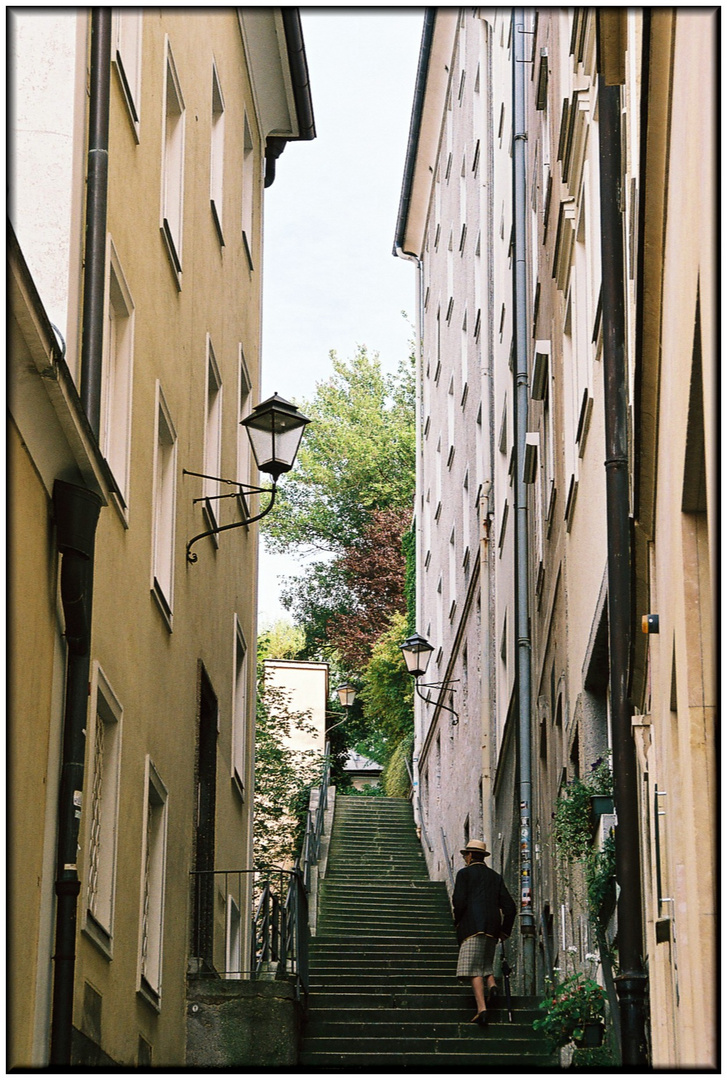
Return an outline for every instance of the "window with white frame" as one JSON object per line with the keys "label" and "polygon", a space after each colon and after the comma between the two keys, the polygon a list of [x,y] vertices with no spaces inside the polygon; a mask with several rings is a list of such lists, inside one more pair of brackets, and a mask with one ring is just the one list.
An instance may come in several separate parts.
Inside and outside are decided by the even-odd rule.
{"label": "window with white frame", "polygon": [[164,123],[162,181],[162,230],[177,278],[181,283],[182,255],[185,119],[185,107],[170,45],[167,39],[164,97]]}
{"label": "window with white frame", "polygon": [[244,116],[243,142],[242,191],[242,231],[243,241],[250,269],[253,269],[252,253],[253,249],[253,238],[252,234],[255,169],[254,164],[254,148],[251,131],[246,112]]}
{"label": "window with white frame", "polygon": [[206,403],[204,437],[204,455],[203,472],[207,475],[203,482],[203,493],[206,500],[205,508],[210,519],[211,527],[216,527],[219,504],[217,498],[220,493],[219,481],[209,477],[219,477],[221,468],[222,398],[222,382],[209,333],[207,339],[206,378]]}
{"label": "window with white frame", "polygon": [[142,9],[124,8],[112,10],[112,56],[128,112],[138,141],[139,135],[141,99],[141,58],[142,36]]}
{"label": "window with white frame", "polygon": [[102,451],[116,480],[122,505],[126,506],[128,499],[129,460],[130,452],[134,322],[134,304],[113,241],[109,240],[108,279],[102,386],[101,425],[100,439]]}
{"label": "window with white frame", "polygon": [[[237,465],[236,478],[240,484],[250,484],[250,444],[246,429],[242,427],[240,422],[247,417],[250,411],[250,400],[252,385],[244,354],[243,346],[240,342],[239,347],[238,376],[237,456]],[[245,517],[249,516],[249,495],[243,494],[241,510]]]}
{"label": "window with white frame", "polygon": [[148,755],[145,768],[143,827],[142,840],[142,876],[139,963],[139,991],[158,1008],[161,1000],[165,880],[166,874],[167,790]]}
{"label": "window with white frame", "polygon": [[232,734],[232,777],[244,800],[245,792],[246,741],[247,735],[247,680],[248,674],[246,642],[237,616],[235,616],[234,667]]}
{"label": "window with white frame", "polygon": [[220,244],[224,246],[223,231],[223,193],[224,157],[225,106],[216,65],[213,63],[212,77],[211,151],[210,182],[210,200],[212,213],[219,238]]}
{"label": "window with white frame", "polygon": [[154,508],[153,527],[153,572],[152,589],[169,621],[171,617],[173,602],[174,550],[176,483],[177,437],[161,387],[157,381],[157,396],[153,504]]}
{"label": "window with white frame", "polygon": [[86,911],[84,928],[91,938],[110,955],[112,945],[116,866],[119,789],[121,751],[122,707],[98,664],[94,663],[91,689],[92,703],[89,739],[92,750],[90,769],[90,790]]}

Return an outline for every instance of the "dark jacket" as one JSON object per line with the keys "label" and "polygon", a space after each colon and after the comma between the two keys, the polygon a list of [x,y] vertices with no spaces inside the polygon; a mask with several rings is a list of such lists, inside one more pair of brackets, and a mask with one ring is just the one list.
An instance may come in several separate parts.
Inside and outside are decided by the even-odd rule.
{"label": "dark jacket", "polygon": [[473,862],[458,872],[452,900],[458,940],[460,944],[469,936],[482,932],[496,937],[510,935],[516,914],[516,905],[508,891],[501,875],[481,862]]}

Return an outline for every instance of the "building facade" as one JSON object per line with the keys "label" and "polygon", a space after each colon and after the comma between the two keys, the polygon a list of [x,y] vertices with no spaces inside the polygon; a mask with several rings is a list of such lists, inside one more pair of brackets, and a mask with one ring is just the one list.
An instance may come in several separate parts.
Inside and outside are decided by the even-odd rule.
{"label": "building facade", "polygon": [[[315,137],[298,11],[274,9],[15,12],[10,17],[13,268],[10,409],[12,679],[11,683],[11,974],[10,1064],[184,1065],[186,978],[195,971],[244,970],[249,943],[248,895],[226,895],[213,871],[251,867],[254,746],[257,530],[243,524],[251,509],[241,494],[230,498],[216,477],[249,485],[256,477],[240,422],[259,398],[263,194],[287,141]],[[67,503],[85,522],[87,541],[61,538]],[[242,527],[195,541],[195,536],[238,521]],[[39,797],[26,815],[29,786]]]}
{"label": "building facade", "polygon": [[[394,253],[415,262],[419,300],[417,531],[417,628],[433,645],[433,704],[416,701],[416,807],[431,873],[446,881],[468,836],[483,834],[520,907],[517,977],[526,993],[574,970],[597,976],[611,989],[612,1014],[620,1013],[606,956],[609,942],[625,948],[626,924],[639,939],[634,981],[649,979],[643,1029],[653,1065],[711,1065],[716,1061],[715,958],[714,651],[712,589],[714,566],[714,170],[697,183],[678,147],[688,146],[693,160],[713,162],[715,14],[708,12],[622,12],[607,16],[592,10],[441,9],[426,15]],[[615,826],[620,902],[600,940],[579,879],[562,872],[553,844],[553,812],[570,784],[611,759],[617,784],[616,815],[603,815],[593,841],[597,849]],[[617,615],[626,620],[627,666],[620,667],[609,632],[614,510],[606,458],[616,409],[623,409],[624,457],[613,464],[626,475],[627,595]],[[607,223],[602,180],[606,140],[598,121],[608,87],[616,86],[618,102],[618,225]],[[613,305],[604,308],[604,276],[615,264],[623,308],[622,397],[613,403]],[[477,536],[478,555],[471,596],[463,566],[468,536]],[[636,835],[639,872],[628,884],[620,853]],[[689,63],[699,54],[709,89],[699,102]],[[622,682],[626,692],[626,738],[614,711]],[[660,633],[642,634],[642,615],[668,613],[646,626]],[[611,258],[613,228],[619,229],[622,256]],[[622,798],[634,762],[633,805]],[[627,1056],[633,1032],[620,1032]],[[690,107],[700,121],[685,129]],[[704,1001],[698,1017],[688,1001]],[[461,712],[458,726],[445,705]]]}

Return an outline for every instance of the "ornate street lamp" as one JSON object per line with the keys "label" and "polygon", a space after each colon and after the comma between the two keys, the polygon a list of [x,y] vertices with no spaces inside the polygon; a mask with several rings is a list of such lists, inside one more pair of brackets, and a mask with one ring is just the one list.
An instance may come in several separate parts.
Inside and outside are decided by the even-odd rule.
{"label": "ornate street lamp", "polygon": [[[455,693],[451,685],[455,680],[447,680],[430,683],[419,683],[420,676],[425,675],[434,649],[424,637],[419,634],[414,634],[405,640],[400,646],[409,675],[414,679],[415,690],[419,697],[429,704],[435,704],[428,693],[425,697],[418,687],[436,688],[440,691],[449,690],[450,694]],[[458,724],[458,713],[440,700],[439,707],[452,713],[454,717],[453,724]]]}
{"label": "ornate street lamp", "polygon": [[348,710],[352,705],[354,701],[356,693],[356,688],[349,684],[344,684],[337,688],[337,692],[341,705]]}
{"label": "ornate street lamp", "polygon": [[272,477],[272,488],[264,488],[235,481],[184,470],[182,474],[213,480],[236,489],[224,495],[210,496],[194,499],[193,503],[204,502],[253,494],[270,494],[270,501],[263,511],[244,520],[213,528],[194,536],[186,545],[187,561],[194,564],[199,557],[190,550],[194,544],[202,538],[253,523],[265,516],[271,511],[275,502],[278,477],[292,469],[306,425],[311,422],[295,406],[276,394],[256,406],[250,415],[240,422],[247,432],[258,469]]}

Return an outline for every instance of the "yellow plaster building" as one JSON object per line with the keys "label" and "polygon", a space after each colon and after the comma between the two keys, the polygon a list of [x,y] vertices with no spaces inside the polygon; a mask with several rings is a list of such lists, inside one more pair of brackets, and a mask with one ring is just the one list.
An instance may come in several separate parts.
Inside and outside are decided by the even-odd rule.
{"label": "yellow plaster building", "polygon": [[[261,9],[26,10],[11,13],[9,67],[14,91],[12,113],[9,435],[11,499],[10,860],[11,865],[9,1065],[184,1065],[187,972],[244,966],[249,947],[248,895],[228,896],[216,876],[202,893],[191,885],[195,874],[251,866],[255,679],[257,531],[253,525],[199,540],[189,561],[187,545],[198,533],[244,520],[251,508],[210,477],[254,484],[256,475],[240,421],[259,399],[263,189],[274,180],[276,160],[288,141],[315,137],[298,9]],[[60,518],[68,506],[82,518],[86,539],[63,539]]]}

